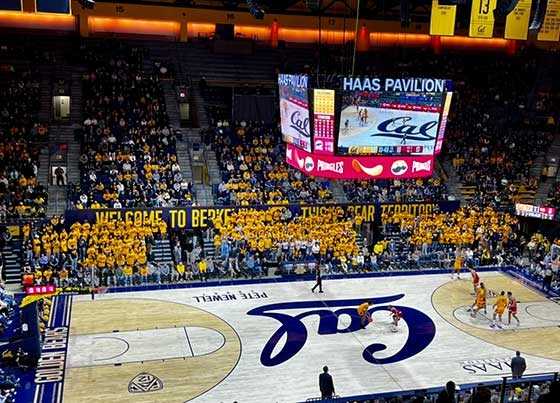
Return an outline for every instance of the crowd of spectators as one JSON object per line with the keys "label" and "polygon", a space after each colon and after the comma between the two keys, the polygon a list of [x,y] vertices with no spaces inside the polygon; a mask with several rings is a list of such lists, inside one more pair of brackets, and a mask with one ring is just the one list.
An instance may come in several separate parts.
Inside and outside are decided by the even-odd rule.
{"label": "crowd of spectators", "polygon": [[216,232],[214,243],[218,257],[229,265],[253,267],[271,261],[280,263],[292,261],[312,261],[326,265],[329,271],[359,271],[358,264],[353,260],[361,254],[356,241],[357,235],[354,222],[351,217],[345,218],[345,211],[338,207],[332,207],[323,211],[321,215],[302,217],[292,214],[288,208],[281,207],[273,209],[259,211],[251,209],[244,209],[233,212],[227,221],[214,220],[213,225]]}
{"label": "crowd of spectators", "polygon": [[17,305],[13,297],[6,291],[5,286],[1,281],[0,284],[0,337],[11,323],[14,314],[14,310]]}
{"label": "crowd of spectators", "polygon": [[452,383],[452,387],[456,390],[451,390],[446,394],[447,384],[444,390],[439,392],[435,391],[420,390],[413,393],[399,394],[398,393],[393,396],[373,399],[360,399],[353,402],[354,403],[443,403],[451,401],[465,403],[512,403],[516,402],[545,403],[554,402],[558,400],[560,392],[560,382],[552,380],[540,381],[528,381],[514,383],[506,385],[505,390],[502,390],[502,385],[495,382],[486,382],[480,383],[474,387],[470,387],[460,386],[451,381],[448,384]]}
{"label": "crowd of spectators", "polygon": [[463,64],[461,68],[463,79],[454,81],[454,95],[445,142],[447,153],[458,176],[465,185],[474,186],[475,191],[470,203],[477,205],[499,207],[507,206],[516,201],[520,193],[537,190],[539,180],[530,174],[531,168],[537,156],[544,153],[552,138],[552,126],[539,121],[529,107],[532,103],[530,93],[535,83],[537,68],[536,57],[529,54],[527,58],[491,59],[486,58],[484,63]]}
{"label": "crowd of spectators", "polygon": [[0,221],[30,217],[40,217],[45,215],[48,196],[45,186],[37,181],[37,177],[39,166],[40,143],[47,140],[48,130],[46,126],[39,123],[37,119],[39,108],[39,85],[37,79],[38,72],[29,70],[19,70],[8,64],[3,64],[0,69]]}
{"label": "crowd of spectators", "polygon": [[452,213],[437,212],[416,216],[408,213],[384,214],[382,218],[385,233],[393,236],[376,242],[373,248],[373,253],[377,258],[377,264],[382,268],[392,268],[449,267],[460,254],[464,266],[513,265],[522,266],[522,253],[519,238],[520,229],[517,217],[506,213],[496,211],[491,208],[482,208],[475,206],[469,206]]}
{"label": "crowd of spectators", "polygon": [[166,110],[163,93],[159,81],[162,65],[160,65],[160,74],[146,75],[143,71],[143,49],[112,43],[82,46],[82,55],[89,68],[83,76],[84,118],[82,131],[81,182],[72,189],[72,198],[76,208],[113,208],[187,206],[196,202],[192,183],[183,178],[176,154],[176,138]]}
{"label": "crowd of spectators", "polygon": [[12,373],[7,372],[0,368],[0,403],[14,403],[16,394],[16,389],[20,386],[19,382],[20,380],[17,376]]}
{"label": "crowd of spectators", "polygon": [[557,210],[560,209],[560,182],[555,182],[549,191],[547,199],[549,205],[556,208]]}
{"label": "crowd of spectators", "polygon": [[438,177],[432,177],[428,178],[408,179],[380,180],[344,180],[343,187],[349,201],[358,203],[369,202],[391,203],[416,202],[430,202],[442,200],[455,200],[455,196],[448,193],[447,187],[442,179]]}
{"label": "crowd of spectators", "polygon": [[560,292],[560,278],[558,272],[560,265],[560,238],[550,239],[542,234],[538,230],[527,239],[523,237],[520,241],[520,245],[522,252],[527,258],[528,264],[524,265],[523,270],[524,274],[529,278],[541,283],[541,287],[544,292]]}
{"label": "crowd of spectators", "polygon": [[213,146],[216,152],[222,175],[222,182],[215,188],[216,204],[221,205],[249,205],[303,203],[323,204],[333,202],[333,197],[328,180],[323,180],[307,176],[287,165],[285,161],[285,146],[282,141],[280,132],[276,126],[268,126],[258,122],[249,122],[241,121],[231,125],[226,121],[218,121],[217,127],[213,128],[214,134]]}
{"label": "crowd of spectators", "polygon": [[149,223],[131,222],[112,220],[91,224],[87,222],[72,224],[67,232],[62,218],[55,216],[50,221],[38,226],[27,224],[24,228],[24,256],[23,279],[24,285],[36,285],[53,284],[60,287],[75,286],[79,287],[90,286],[106,286],[147,284],[149,280],[158,282],[154,266],[149,263],[153,260],[152,245],[167,236],[167,224],[160,219]]}

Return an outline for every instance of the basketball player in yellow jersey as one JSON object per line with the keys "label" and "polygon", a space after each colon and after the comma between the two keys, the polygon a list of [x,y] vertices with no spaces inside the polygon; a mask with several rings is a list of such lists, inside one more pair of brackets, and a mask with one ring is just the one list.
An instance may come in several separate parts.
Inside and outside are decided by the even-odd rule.
{"label": "basketball player in yellow jersey", "polygon": [[461,269],[463,266],[463,250],[459,248],[456,252],[456,255],[451,276],[452,280],[453,279],[455,274],[457,275],[457,279],[460,279],[460,273]]}
{"label": "basketball player in yellow jersey", "polygon": [[502,316],[508,304],[508,299],[505,295],[505,291],[501,291],[500,295],[497,298],[496,302],[493,306],[494,311],[493,314],[493,322],[491,326],[493,328],[497,326],[499,327],[499,325],[496,321],[496,317],[498,316],[500,324],[501,322],[502,324]]}
{"label": "basketball player in yellow jersey", "polygon": [[371,316],[368,310],[371,305],[373,305],[373,302],[363,302],[357,309],[358,314],[360,317],[360,321],[361,329],[365,329],[366,324],[370,322],[371,322]]}
{"label": "basketball player in yellow jersey", "polygon": [[477,293],[475,301],[471,307],[471,315],[472,317],[476,317],[477,312],[481,309],[485,309],[484,310],[485,315],[487,313],[486,308],[486,288],[483,282],[481,282],[480,287],[477,291]]}

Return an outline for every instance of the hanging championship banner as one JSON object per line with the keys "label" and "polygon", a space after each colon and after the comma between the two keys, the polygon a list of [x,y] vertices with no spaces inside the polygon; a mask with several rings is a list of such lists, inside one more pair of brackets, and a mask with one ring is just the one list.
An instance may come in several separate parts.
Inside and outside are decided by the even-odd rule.
{"label": "hanging championship banner", "polygon": [[505,31],[504,39],[526,40],[528,35],[528,30],[531,12],[532,0],[520,0],[512,12],[509,13],[506,18]]}
{"label": "hanging championship banner", "polygon": [[494,14],[493,12],[496,7],[497,0],[473,0],[472,5],[470,25],[469,35],[470,37],[485,38],[492,38],[493,34],[494,20]]}
{"label": "hanging championship banner", "polygon": [[457,6],[443,5],[439,5],[438,0],[433,0],[432,4],[430,26],[430,35],[447,36],[454,36]]}
{"label": "hanging championship banner", "polygon": [[537,40],[542,41],[559,41],[560,37],[560,0],[548,0],[545,17],[541,28],[537,36]]}

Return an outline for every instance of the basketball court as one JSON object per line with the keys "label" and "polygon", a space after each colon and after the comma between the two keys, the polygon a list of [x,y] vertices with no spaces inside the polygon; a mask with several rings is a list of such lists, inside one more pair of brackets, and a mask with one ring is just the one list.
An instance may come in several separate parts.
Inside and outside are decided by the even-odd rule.
{"label": "basketball court", "polygon": [[[451,379],[459,383],[476,383],[510,375],[509,361],[518,349],[529,363],[527,373],[558,371],[560,367],[560,305],[499,272],[483,272],[480,277],[493,292],[512,291],[519,301],[520,326],[490,327],[493,298],[488,298],[488,314],[472,318],[467,310],[474,300],[470,276],[451,281],[449,274],[436,274],[325,280],[323,294],[310,292],[313,282],[277,282],[138,292],[100,294],[92,301],[90,296],[59,296],[54,299],[50,324],[57,337],[48,332],[46,346],[55,339],[58,355],[64,362],[64,371],[59,378],[46,376],[36,385],[35,402],[62,401],[66,403],[95,402],[180,402],[213,403],[237,401],[247,403],[296,403],[318,395],[318,375],[324,365],[328,365],[335,382],[336,393],[345,396],[437,387]],[[355,308],[364,301],[372,301],[373,321],[362,331]],[[388,305],[396,306],[405,314],[396,332],[392,332]],[[49,370],[42,361],[37,373]]]}

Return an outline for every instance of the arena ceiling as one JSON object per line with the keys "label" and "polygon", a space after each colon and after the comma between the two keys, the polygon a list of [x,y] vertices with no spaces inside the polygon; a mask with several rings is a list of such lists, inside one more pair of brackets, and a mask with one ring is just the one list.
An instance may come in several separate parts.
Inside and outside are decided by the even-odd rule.
{"label": "arena ceiling", "polygon": [[[334,16],[355,18],[358,4],[360,11],[360,18],[365,19],[388,20],[401,20],[401,3],[408,4],[411,22],[428,22],[430,17],[431,0],[251,0],[256,2],[266,13],[283,14],[287,15]],[[131,3],[149,5],[164,5],[176,7],[188,7],[195,8],[220,9],[231,11],[237,11],[248,10],[247,0],[119,0],[121,4]],[[96,0],[100,2],[115,2],[110,0]]]}

